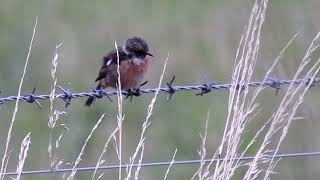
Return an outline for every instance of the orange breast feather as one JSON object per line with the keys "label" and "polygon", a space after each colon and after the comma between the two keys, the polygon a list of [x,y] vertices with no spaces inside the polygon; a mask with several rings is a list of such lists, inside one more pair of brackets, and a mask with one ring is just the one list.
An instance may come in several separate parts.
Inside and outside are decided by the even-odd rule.
{"label": "orange breast feather", "polygon": [[123,62],[120,67],[120,73],[121,85],[123,89],[135,88],[139,86],[141,84],[145,73],[147,72],[149,64],[149,60],[147,59],[139,64],[135,64],[130,61]]}

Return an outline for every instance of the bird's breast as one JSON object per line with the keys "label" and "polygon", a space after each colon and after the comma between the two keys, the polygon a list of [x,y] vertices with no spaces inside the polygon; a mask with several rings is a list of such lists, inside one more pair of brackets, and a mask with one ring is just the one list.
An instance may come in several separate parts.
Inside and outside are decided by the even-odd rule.
{"label": "bird's breast", "polygon": [[143,79],[145,73],[147,72],[149,64],[149,59],[144,59],[146,60],[140,60],[137,64],[137,60],[132,60],[126,61],[121,63],[120,68],[120,74],[121,84],[122,88],[126,88],[126,89],[130,88],[134,88],[138,87],[141,83]]}

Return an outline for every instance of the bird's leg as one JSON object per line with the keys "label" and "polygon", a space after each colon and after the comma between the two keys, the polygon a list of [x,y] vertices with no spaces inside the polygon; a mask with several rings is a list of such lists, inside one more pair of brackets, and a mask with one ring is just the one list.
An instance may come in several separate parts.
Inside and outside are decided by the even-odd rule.
{"label": "bird's leg", "polygon": [[126,99],[130,97],[130,102],[132,102],[133,95],[134,96],[140,96],[141,94],[140,88],[149,82],[147,81],[146,81],[142,83],[136,88],[133,88],[127,89],[128,94],[127,95],[125,98]]}

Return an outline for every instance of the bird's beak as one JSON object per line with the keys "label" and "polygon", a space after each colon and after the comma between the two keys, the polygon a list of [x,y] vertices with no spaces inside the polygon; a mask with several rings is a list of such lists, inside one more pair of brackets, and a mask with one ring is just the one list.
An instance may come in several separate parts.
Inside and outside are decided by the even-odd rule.
{"label": "bird's beak", "polygon": [[153,54],[149,53],[146,54],[152,57],[154,57]]}

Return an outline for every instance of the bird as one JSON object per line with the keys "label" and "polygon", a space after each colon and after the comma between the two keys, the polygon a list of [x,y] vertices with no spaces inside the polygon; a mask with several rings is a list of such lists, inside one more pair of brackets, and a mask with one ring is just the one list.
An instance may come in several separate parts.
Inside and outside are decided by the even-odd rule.
{"label": "bird", "polygon": [[[108,53],[102,58],[102,65],[98,74],[98,76],[95,80],[97,83],[96,90],[103,89],[110,87],[112,88],[116,88],[118,83],[118,57],[119,59],[119,67],[121,87],[123,89],[133,89],[139,87],[149,67],[150,60],[154,56],[149,51],[148,45],[146,41],[140,37],[134,36],[134,37],[127,39],[123,46],[120,46],[112,50]],[[95,99],[96,98],[91,96],[85,101],[85,106],[91,106]]]}

